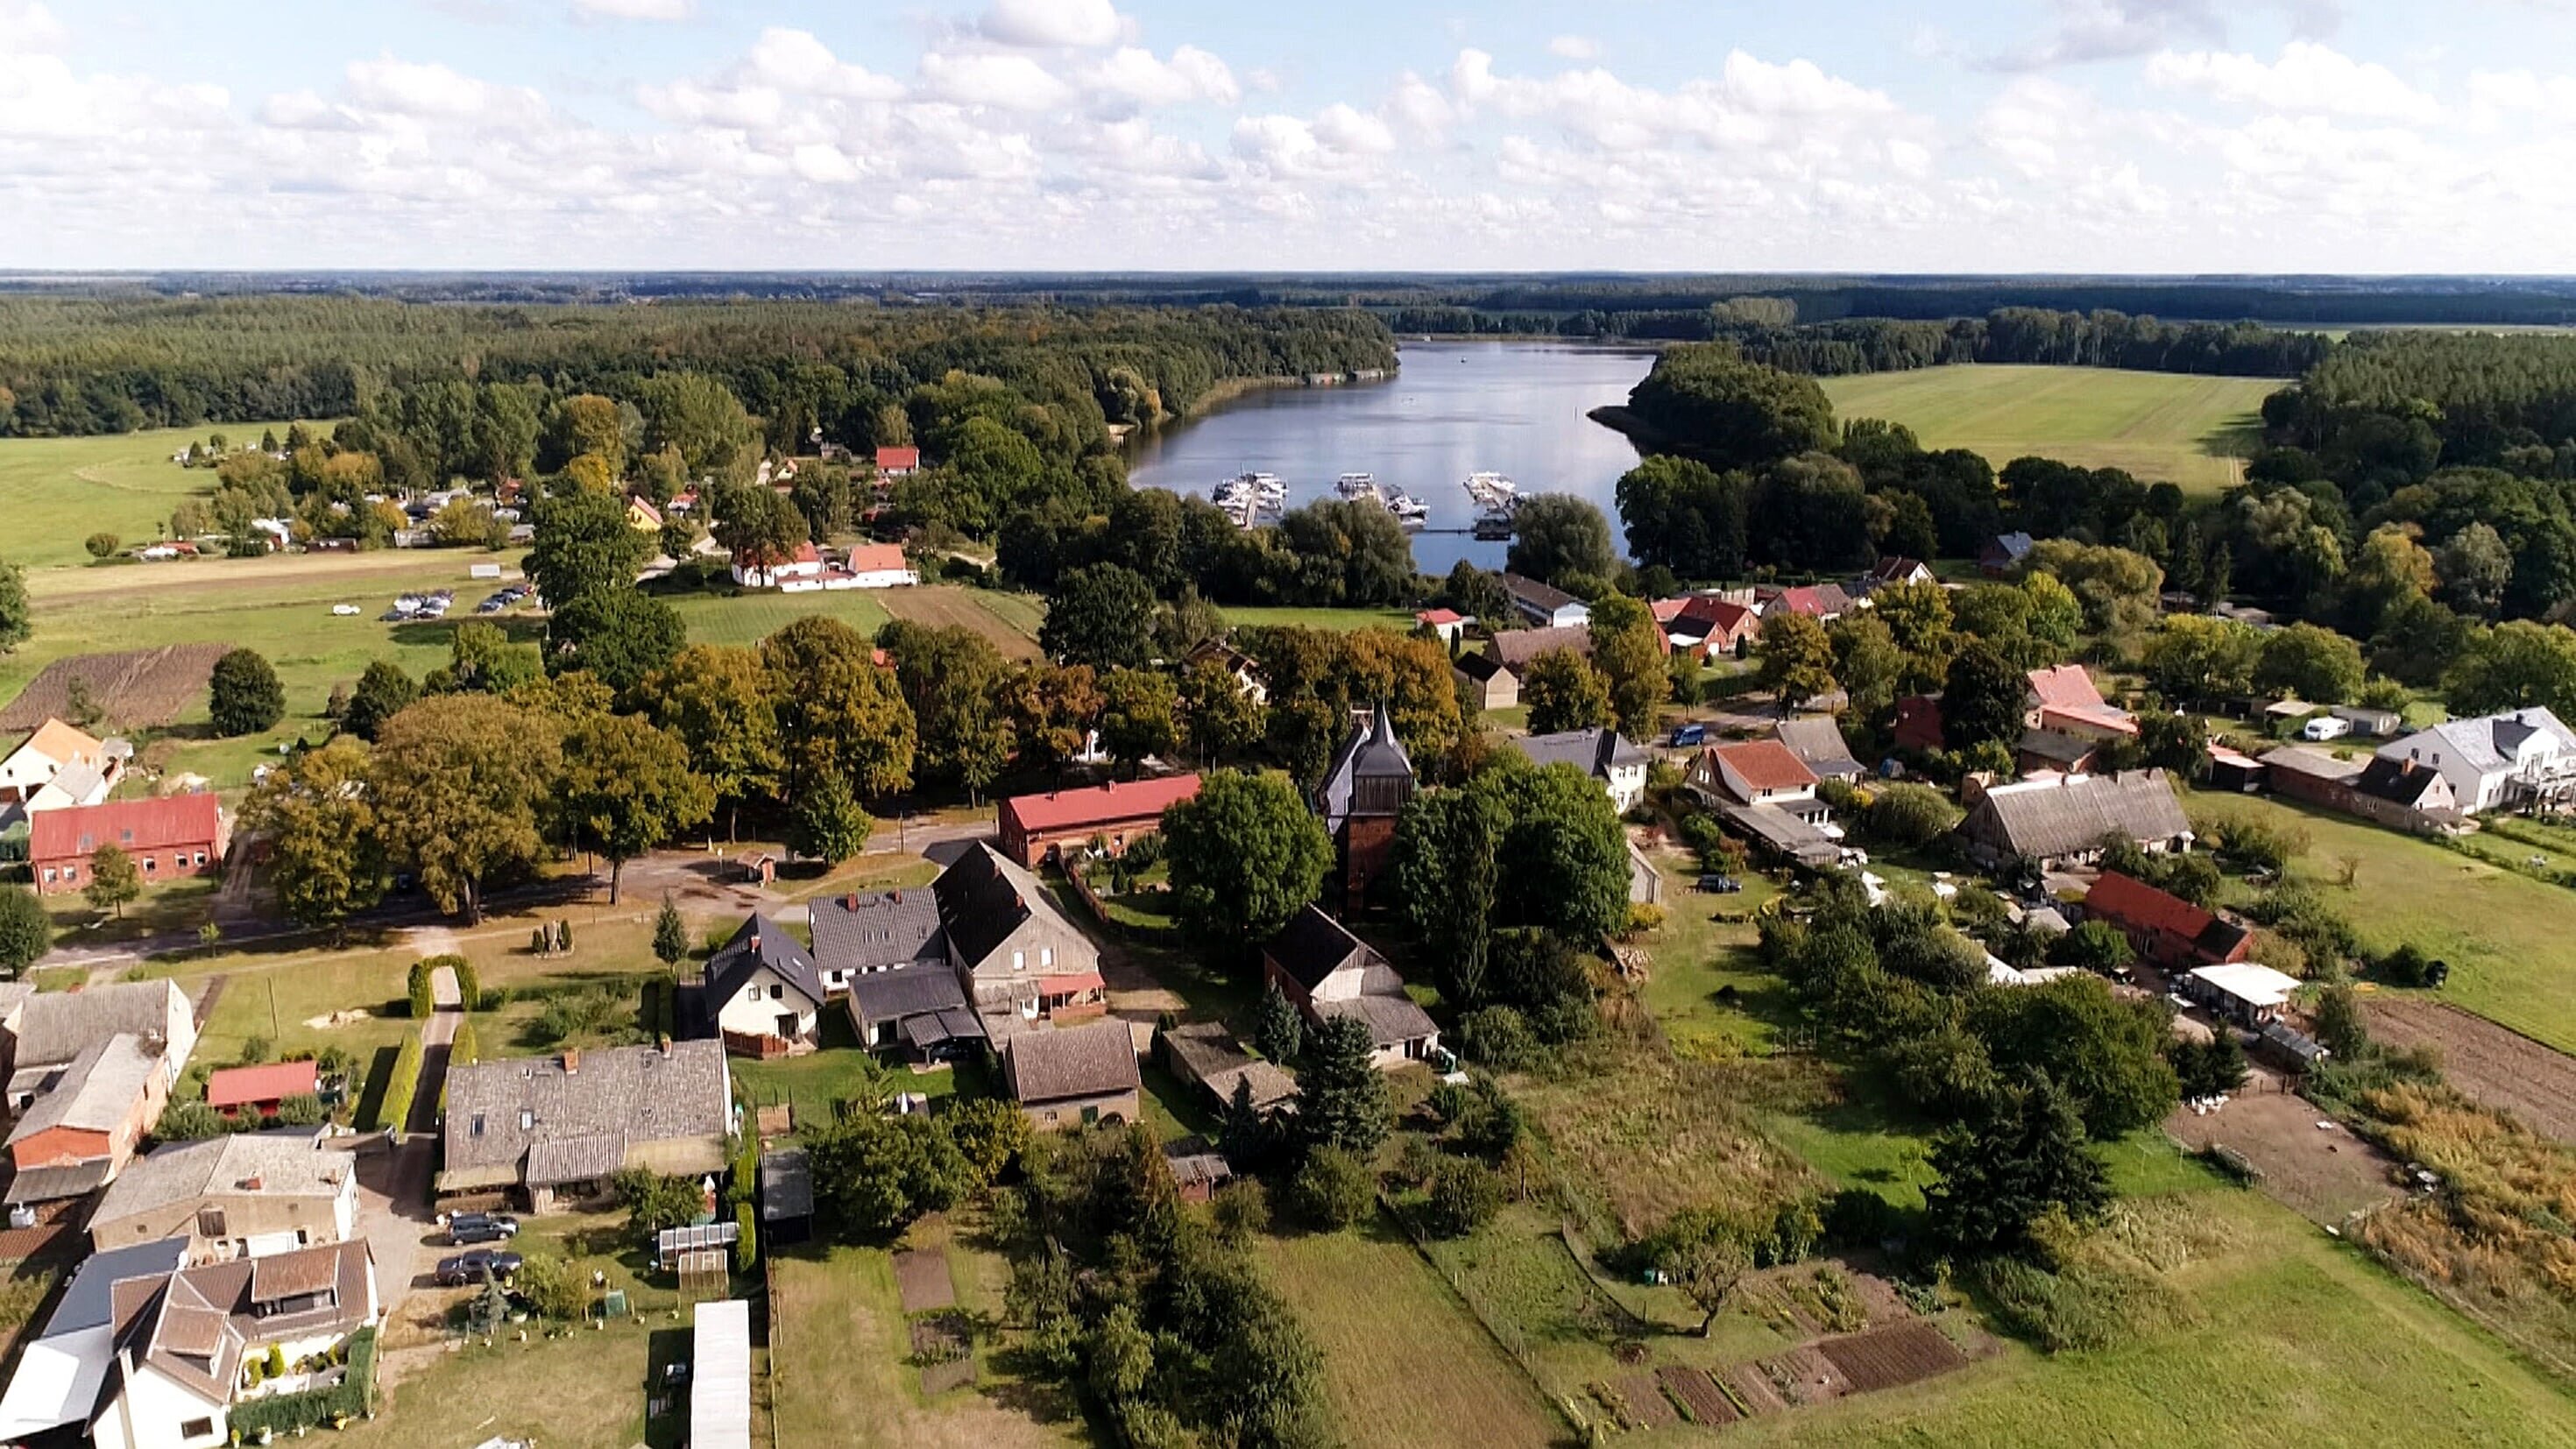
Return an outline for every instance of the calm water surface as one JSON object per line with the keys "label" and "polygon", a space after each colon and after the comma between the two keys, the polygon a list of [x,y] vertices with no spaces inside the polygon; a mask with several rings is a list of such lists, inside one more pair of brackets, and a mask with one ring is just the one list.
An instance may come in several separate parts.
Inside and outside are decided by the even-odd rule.
{"label": "calm water surface", "polygon": [[1566,491],[1595,501],[1617,523],[1613,485],[1639,456],[1623,435],[1588,420],[1589,409],[1623,400],[1653,361],[1650,353],[1532,342],[1406,343],[1398,375],[1386,382],[1327,388],[1275,388],[1256,391],[1199,419],[1139,441],[1128,457],[1133,483],[1203,496],[1223,480],[1245,472],[1275,473],[1288,484],[1290,508],[1335,495],[1334,483],[1344,472],[1364,472],[1429,504],[1428,529],[1413,536],[1417,568],[1438,575],[1463,556],[1485,567],[1500,568],[1507,546],[1474,540],[1464,532],[1479,511],[1460,486],[1470,472],[1495,471],[1514,479],[1523,495]]}

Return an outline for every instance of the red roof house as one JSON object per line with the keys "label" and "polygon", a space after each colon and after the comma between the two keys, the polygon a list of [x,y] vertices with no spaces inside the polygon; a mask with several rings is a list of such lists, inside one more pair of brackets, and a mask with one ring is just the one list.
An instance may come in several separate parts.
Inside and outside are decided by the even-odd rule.
{"label": "red roof house", "polygon": [[2128,937],[2140,956],[2161,968],[2190,968],[2245,960],[2253,938],[2246,928],[2169,893],[2117,872],[2105,871],[2083,901],[2087,916],[2114,924]]}
{"label": "red roof house", "polygon": [[1760,637],[1761,617],[1752,607],[1717,598],[1703,597],[1682,601],[1683,606],[1663,626],[1667,635],[1700,640],[1698,647],[1708,657],[1739,651]]}
{"label": "red roof house", "polygon": [[64,894],[86,888],[91,857],[102,845],[116,845],[131,857],[146,882],[186,878],[220,868],[229,844],[230,822],[213,793],[196,793],[41,812],[31,817],[29,855],[39,893]]}
{"label": "red roof house", "polygon": [[1023,866],[1032,868],[1053,850],[1068,843],[1080,846],[1096,836],[1105,837],[1113,854],[1123,851],[1129,838],[1158,831],[1162,815],[1170,805],[1195,797],[1201,783],[1198,774],[1190,774],[1128,782],[1110,782],[1096,787],[1018,796],[1003,801],[999,809],[999,834],[1002,853]]}
{"label": "red roof house", "polygon": [[228,1068],[211,1073],[207,1086],[207,1103],[228,1117],[239,1115],[247,1107],[264,1116],[274,1114],[286,1098],[316,1093],[318,1086],[318,1068],[315,1061],[300,1061]]}
{"label": "red roof house", "polygon": [[2068,664],[2029,672],[2024,721],[2026,726],[2097,740],[2113,736],[2134,736],[2139,732],[2135,717],[2107,703],[2081,664]]}
{"label": "red roof house", "polygon": [[920,449],[915,446],[879,447],[875,452],[875,466],[880,476],[893,477],[908,475],[918,470],[920,463]]}
{"label": "red roof house", "polygon": [[1704,792],[1716,792],[1737,803],[1746,805],[1812,797],[1819,781],[1807,764],[1777,738],[1707,746],[1686,773],[1688,782]]}

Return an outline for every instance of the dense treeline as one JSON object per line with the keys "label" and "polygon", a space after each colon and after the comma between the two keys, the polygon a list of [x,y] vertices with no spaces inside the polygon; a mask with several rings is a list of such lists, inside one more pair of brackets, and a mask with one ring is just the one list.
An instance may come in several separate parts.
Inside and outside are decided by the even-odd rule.
{"label": "dense treeline", "polygon": [[802,444],[814,429],[853,447],[875,445],[883,405],[955,370],[995,378],[1035,397],[1086,397],[1102,422],[1142,422],[1185,411],[1229,379],[1393,367],[1392,341],[1379,321],[1358,311],[1313,309],[895,308],[791,302],[678,302],[626,307],[429,307],[373,298],[261,296],[206,299],[19,297],[0,298],[0,435],[61,435],[268,418],[349,416],[388,390],[431,381],[542,382],[555,391],[630,395],[645,376],[682,369],[717,377],[765,424],[773,445]]}

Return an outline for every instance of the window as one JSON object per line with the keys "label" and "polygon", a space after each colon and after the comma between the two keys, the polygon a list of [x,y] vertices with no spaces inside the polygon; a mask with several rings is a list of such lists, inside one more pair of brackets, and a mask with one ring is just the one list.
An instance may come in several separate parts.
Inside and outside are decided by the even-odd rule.
{"label": "window", "polygon": [[1025,951],[1015,949],[1012,953],[1012,968],[1015,972],[1025,970]]}
{"label": "window", "polygon": [[755,983],[746,989],[746,999],[755,1002],[761,999],[762,993],[759,985]]}
{"label": "window", "polygon": [[157,858],[152,856],[145,856],[141,862],[143,871],[147,873],[154,872],[157,868]]}
{"label": "window", "polygon": [[1042,969],[1052,967],[1052,951],[1051,947],[1041,947],[1040,962]]}
{"label": "window", "polygon": [[782,1000],[784,991],[783,984],[771,984],[769,995],[771,1000]]}
{"label": "window", "polygon": [[45,867],[43,874],[43,878],[46,884],[54,883],[58,877],[58,873],[55,867]]}
{"label": "window", "polygon": [[214,1432],[213,1421],[209,1418],[200,1417],[182,1422],[180,1433],[183,1439],[192,1440],[211,1437]]}
{"label": "window", "polygon": [[193,863],[197,866],[202,867],[206,865],[208,860],[207,853],[203,851],[199,851],[194,853],[194,859]]}
{"label": "window", "polygon": [[485,1135],[486,1120],[484,1114],[476,1113],[470,1118],[469,1135],[475,1138],[480,1138]]}
{"label": "window", "polygon": [[206,1207],[200,1209],[197,1215],[197,1230],[199,1237],[220,1238],[227,1236],[227,1220],[225,1211],[217,1207]]}

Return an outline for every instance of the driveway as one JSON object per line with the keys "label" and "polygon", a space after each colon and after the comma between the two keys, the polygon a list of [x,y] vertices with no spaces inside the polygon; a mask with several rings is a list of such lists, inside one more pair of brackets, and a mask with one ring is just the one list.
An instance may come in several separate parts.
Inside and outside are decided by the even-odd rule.
{"label": "driveway", "polygon": [[378,1287],[388,1324],[397,1321],[404,1299],[416,1289],[426,1289],[439,1249],[425,1241],[436,1225],[430,1201],[436,1143],[429,1137],[393,1138],[387,1147],[360,1153],[358,1161],[359,1191],[359,1231],[367,1240],[376,1259]]}

